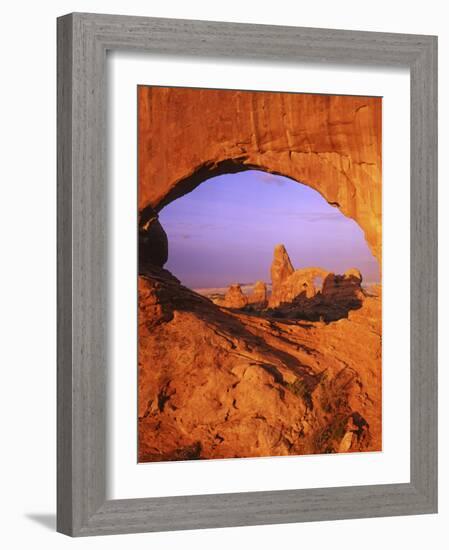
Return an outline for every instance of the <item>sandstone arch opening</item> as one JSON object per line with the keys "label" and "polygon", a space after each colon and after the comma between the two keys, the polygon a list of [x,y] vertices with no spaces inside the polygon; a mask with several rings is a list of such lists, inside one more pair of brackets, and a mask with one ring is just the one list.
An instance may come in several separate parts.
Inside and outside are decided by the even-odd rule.
{"label": "sandstone arch opening", "polygon": [[[160,209],[157,231],[152,227],[156,239],[150,239],[149,248],[156,251],[155,240],[164,239],[163,232],[167,233],[168,253],[164,258],[165,267],[185,285],[212,300],[218,305],[249,311],[269,310],[271,314],[313,320],[322,318],[328,321],[345,317],[351,309],[360,308],[362,296],[362,278],[364,288],[380,281],[378,264],[368,247],[362,230],[353,220],[344,216],[336,206],[329,204],[316,190],[285,177],[259,170],[236,171],[208,178],[200,184],[198,173],[181,187],[183,194]],[[275,269],[288,271],[283,279],[272,273]]]}
{"label": "sandstone arch opening", "polygon": [[[236,174],[211,178],[142,221],[141,230],[148,239],[141,255],[152,249],[154,257],[142,262],[139,286],[139,456],[141,462],[364,451],[381,449],[381,330],[380,301],[376,286],[363,289],[360,268],[368,284],[380,281],[377,263],[368,247],[361,229],[314,190],[290,179],[261,171],[244,171]],[[168,247],[151,247],[167,238]]]}
{"label": "sandstone arch opening", "polygon": [[330,204],[336,204],[345,215],[355,220],[362,229],[373,255],[381,262],[382,229],[381,224],[381,172],[382,168],[381,151],[382,100],[376,97],[348,96],[271,92],[253,92],[234,90],[214,90],[141,86],[139,90],[139,212],[148,207],[158,210],[208,177],[220,174],[255,168],[286,176],[310,186],[320,192]]}

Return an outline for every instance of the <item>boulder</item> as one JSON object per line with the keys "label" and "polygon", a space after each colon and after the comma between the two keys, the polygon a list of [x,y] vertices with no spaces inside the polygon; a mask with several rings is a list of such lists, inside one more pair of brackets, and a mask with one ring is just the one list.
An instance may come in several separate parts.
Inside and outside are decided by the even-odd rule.
{"label": "boulder", "polygon": [[240,309],[245,307],[248,303],[248,299],[243,293],[239,284],[232,284],[227,291],[222,304],[225,307],[235,309]]}

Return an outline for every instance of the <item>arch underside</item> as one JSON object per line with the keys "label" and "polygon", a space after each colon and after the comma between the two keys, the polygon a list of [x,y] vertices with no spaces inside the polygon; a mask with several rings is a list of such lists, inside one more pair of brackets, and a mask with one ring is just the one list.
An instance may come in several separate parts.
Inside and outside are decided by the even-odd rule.
{"label": "arch underside", "polygon": [[209,161],[194,169],[191,173],[172,184],[168,193],[157,203],[148,205],[141,210],[140,217],[141,222],[145,223],[148,211],[160,212],[164,207],[181,197],[191,192],[205,181],[220,175],[237,173],[250,170],[262,171],[276,175],[290,178],[298,183],[306,185],[317,191],[331,205],[338,208],[346,216],[356,221],[364,232],[366,240],[373,254],[380,263],[381,259],[381,245],[380,222],[380,216],[374,215],[365,217],[355,209],[349,207],[345,189],[345,194],[322,186],[297,180],[291,172],[296,173],[295,169],[290,171],[277,169],[271,165],[263,165],[250,162],[247,157],[228,158],[220,161]]}
{"label": "arch underside", "polygon": [[381,262],[381,98],[325,95],[180,88],[157,88],[141,86],[138,93],[139,111],[139,209],[142,214],[148,206],[157,211],[174,200],[196,188],[202,181],[218,175],[254,169],[284,176],[311,187],[320,193],[328,203],[338,207],[343,214],[358,223],[374,256]]}

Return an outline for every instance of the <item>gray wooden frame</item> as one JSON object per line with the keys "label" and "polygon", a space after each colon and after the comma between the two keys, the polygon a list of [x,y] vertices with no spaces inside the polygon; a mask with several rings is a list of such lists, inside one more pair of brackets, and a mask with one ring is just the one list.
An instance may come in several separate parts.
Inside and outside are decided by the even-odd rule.
{"label": "gray wooden frame", "polygon": [[[430,513],[437,512],[437,38],[429,36],[302,28],[75,13],[58,18],[58,479],[57,530],[75,536],[265,524]],[[409,67],[411,72],[411,476],[410,483],[334,488],[115,500],[106,500],[106,456],[107,296],[107,245],[106,118],[106,53],[109,49],[184,55],[386,65]]]}

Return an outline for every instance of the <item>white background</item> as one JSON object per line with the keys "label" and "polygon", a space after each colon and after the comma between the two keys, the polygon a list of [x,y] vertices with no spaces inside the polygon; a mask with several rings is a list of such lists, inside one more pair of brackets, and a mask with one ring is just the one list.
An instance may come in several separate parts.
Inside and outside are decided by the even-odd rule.
{"label": "white background", "polygon": [[[359,0],[340,2],[325,0],[313,3],[287,2],[247,2],[228,0],[222,3],[165,0],[160,3],[133,0],[121,1],[60,1],[8,3],[2,10],[0,111],[1,145],[1,237],[2,241],[1,300],[1,343],[2,392],[0,401],[2,422],[1,487],[2,544],[7,548],[34,547],[57,548],[73,547],[118,548],[128,545],[138,548],[265,548],[282,545],[307,546],[317,549],[361,547],[365,549],[393,546],[397,541],[407,548],[443,548],[447,543],[447,523],[449,519],[448,478],[447,468],[449,445],[447,441],[448,400],[443,398],[449,389],[447,368],[440,369],[440,514],[435,516],[374,519],[279,526],[271,526],[70,540],[54,532],[55,486],[55,149],[55,16],[72,11],[80,11],[296,25],[413,33],[440,34],[440,126],[449,123],[447,103],[443,99],[449,96],[448,60],[449,44],[444,3],[434,0],[423,2],[395,2],[378,0],[375,4],[361,4]],[[441,210],[440,281],[447,281],[448,252],[443,239],[449,228],[449,217]],[[449,357],[444,342],[448,322],[442,317],[440,354],[443,367],[448,364]],[[440,311],[445,312],[449,306],[447,285],[441,284]],[[440,138],[440,156],[444,159],[449,148],[448,133],[442,132]],[[448,187],[441,185],[440,210],[449,198]],[[441,162],[440,181],[445,182],[449,176],[447,165]]]}
{"label": "white background", "polygon": [[[257,63],[245,61],[180,60],[164,56],[145,56],[118,52],[108,58],[109,124],[108,156],[111,194],[111,257],[110,271],[113,275],[110,298],[112,304],[111,357],[108,403],[111,440],[109,444],[109,498],[128,498],[341,486],[350,485],[410,482],[409,410],[410,404],[409,366],[410,328],[410,273],[404,272],[398,287],[397,274],[409,261],[410,129],[409,70],[310,64],[289,64]],[[136,364],[137,323],[136,319],[137,273],[137,245],[136,240],[137,204],[137,120],[136,83],[160,85],[295,91],[383,96],[383,274],[383,452],[332,455],[136,464],[137,369],[128,367]]]}

